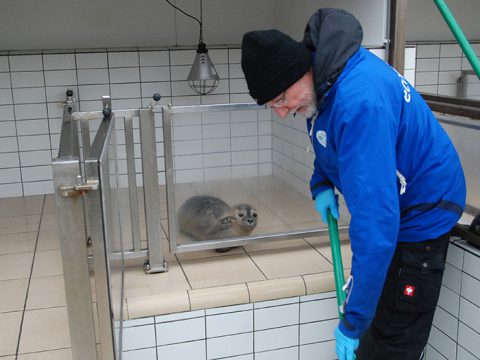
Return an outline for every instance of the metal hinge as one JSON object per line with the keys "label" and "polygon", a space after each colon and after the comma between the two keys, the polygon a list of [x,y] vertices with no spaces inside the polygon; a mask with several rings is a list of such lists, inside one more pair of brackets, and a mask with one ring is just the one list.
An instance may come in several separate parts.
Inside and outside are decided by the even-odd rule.
{"label": "metal hinge", "polygon": [[86,182],[81,184],[70,186],[60,186],[59,188],[59,192],[61,196],[66,197],[76,197],[84,194],[91,190],[98,190],[99,186],[99,181],[97,180],[87,180]]}

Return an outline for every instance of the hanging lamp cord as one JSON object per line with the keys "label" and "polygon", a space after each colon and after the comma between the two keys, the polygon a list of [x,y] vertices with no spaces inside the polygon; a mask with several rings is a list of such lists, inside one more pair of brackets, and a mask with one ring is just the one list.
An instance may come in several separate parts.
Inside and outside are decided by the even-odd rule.
{"label": "hanging lamp cord", "polygon": [[170,0],[166,0],[167,3],[185,15],[193,19],[199,23],[200,30],[199,41],[199,42],[203,42],[203,22],[202,24],[203,18],[203,0],[200,0],[200,20],[197,18],[187,13],[183,10],[178,7],[172,3],[171,2]]}

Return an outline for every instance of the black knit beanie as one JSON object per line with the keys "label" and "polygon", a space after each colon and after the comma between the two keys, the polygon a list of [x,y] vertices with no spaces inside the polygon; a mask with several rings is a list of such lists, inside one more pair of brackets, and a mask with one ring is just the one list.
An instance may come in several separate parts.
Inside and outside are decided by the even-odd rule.
{"label": "black knit beanie", "polygon": [[277,30],[249,31],[243,36],[242,47],[242,58],[241,63],[248,87],[251,96],[261,105],[273,99],[286,90],[304,75],[309,69],[311,65],[311,54],[304,44],[296,41],[287,35]]}

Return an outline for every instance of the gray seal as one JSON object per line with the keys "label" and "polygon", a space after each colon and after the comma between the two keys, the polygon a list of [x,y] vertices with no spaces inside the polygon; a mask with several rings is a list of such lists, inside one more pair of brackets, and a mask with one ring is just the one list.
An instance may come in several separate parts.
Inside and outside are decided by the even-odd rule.
{"label": "gray seal", "polygon": [[229,237],[249,235],[256,226],[258,219],[257,210],[250,205],[241,203],[231,207],[221,199],[213,196],[200,195],[191,197],[183,203],[178,212],[178,221],[180,230],[198,240],[215,239]]}

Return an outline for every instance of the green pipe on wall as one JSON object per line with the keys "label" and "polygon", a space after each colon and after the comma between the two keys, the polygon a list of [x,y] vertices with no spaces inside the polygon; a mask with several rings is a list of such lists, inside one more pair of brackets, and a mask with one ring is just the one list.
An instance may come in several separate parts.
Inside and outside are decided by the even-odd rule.
{"label": "green pipe on wall", "polygon": [[480,61],[471,46],[464,34],[444,0],[434,0],[434,2],[437,6],[441,14],[450,28],[470,63],[478,78],[480,79]]}

